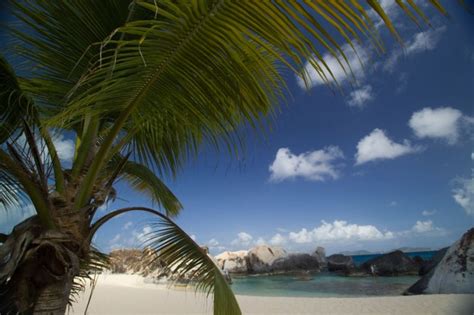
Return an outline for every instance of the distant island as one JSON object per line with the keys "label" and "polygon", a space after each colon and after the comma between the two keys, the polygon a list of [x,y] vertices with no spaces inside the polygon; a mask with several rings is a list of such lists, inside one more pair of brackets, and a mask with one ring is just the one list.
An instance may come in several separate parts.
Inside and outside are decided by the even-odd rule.
{"label": "distant island", "polygon": [[373,252],[365,250],[348,251],[344,251],[337,253],[339,254],[349,256],[371,255],[377,255],[381,254],[388,253],[399,250],[405,253],[422,252],[434,251],[434,249],[425,247],[400,247],[402,248],[391,249],[393,250],[385,251]]}
{"label": "distant island", "polygon": [[395,249],[391,251],[399,250],[406,253],[415,252],[421,252],[432,251],[435,249],[423,247],[403,247],[396,249]]}
{"label": "distant island", "polygon": [[366,255],[370,255],[379,254],[383,252],[372,252],[365,250],[358,250],[356,251],[343,251],[339,253],[339,254],[347,256],[351,256]]}

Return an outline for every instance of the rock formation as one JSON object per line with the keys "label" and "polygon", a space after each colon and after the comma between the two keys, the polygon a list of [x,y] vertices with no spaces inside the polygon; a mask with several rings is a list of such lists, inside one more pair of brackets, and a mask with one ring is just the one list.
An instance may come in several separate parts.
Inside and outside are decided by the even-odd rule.
{"label": "rock formation", "polygon": [[427,274],[433,269],[436,267],[436,266],[442,259],[446,253],[449,247],[445,247],[445,248],[438,250],[433,256],[430,260],[424,262],[420,268],[419,271],[419,276],[423,276]]}
{"label": "rock formation", "polygon": [[468,231],[446,251],[440,262],[433,268],[421,279],[408,289],[404,294],[435,294],[474,293],[474,228],[472,228]]}
{"label": "rock formation", "polygon": [[355,266],[352,257],[343,255],[341,254],[336,254],[329,256],[327,259],[327,267],[329,271],[342,273],[347,274],[351,273],[355,268]]}
{"label": "rock formation", "polygon": [[418,267],[416,263],[407,255],[400,250],[396,250],[387,254],[382,255],[374,258],[362,264],[361,269],[362,269],[369,274],[383,276],[414,275],[418,275]]}
{"label": "rock formation", "polygon": [[312,271],[312,272],[320,270],[320,265],[317,257],[309,254],[299,253],[297,254],[289,254],[288,256],[275,260],[271,266],[271,272],[278,273],[288,273],[302,271]]}
{"label": "rock formation", "polygon": [[288,256],[287,252],[283,249],[278,247],[270,247],[266,245],[263,245],[252,248],[248,253],[248,257],[249,273],[269,273],[273,271],[272,264],[277,260]]}
{"label": "rock formation", "polygon": [[320,268],[326,268],[327,266],[327,260],[325,250],[323,247],[317,247],[317,248],[313,254],[311,255],[315,257],[316,257],[317,260],[319,264]]}
{"label": "rock formation", "polygon": [[219,268],[225,272],[232,273],[241,273],[245,274],[249,272],[248,261],[248,251],[243,250],[234,252],[227,251],[220,254],[215,257]]}

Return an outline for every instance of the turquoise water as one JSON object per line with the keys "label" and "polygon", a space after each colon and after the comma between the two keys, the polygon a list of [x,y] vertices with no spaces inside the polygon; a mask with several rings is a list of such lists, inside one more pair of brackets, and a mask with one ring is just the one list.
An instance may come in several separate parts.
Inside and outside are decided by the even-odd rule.
{"label": "turquoise water", "polygon": [[399,295],[420,278],[416,276],[384,277],[346,277],[328,273],[311,274],[312,280],[303,280],[291,275],[257,276],[237,277],[233,279],[232,288],[235,294],[244,295],[271,296],[308,297],[355,297]]}

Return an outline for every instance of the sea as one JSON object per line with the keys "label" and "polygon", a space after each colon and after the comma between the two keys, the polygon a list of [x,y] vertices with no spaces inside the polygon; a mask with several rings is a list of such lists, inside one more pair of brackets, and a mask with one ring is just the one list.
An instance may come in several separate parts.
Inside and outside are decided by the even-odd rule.
{"label": "sea", "polygon": [[[401,295],[406,289],[419,280],[418,276],[375,277],[348,277],[326,272],[310,274],[308,277],[303,278],[293,275],[248,276],[236,277],[233,278],[232,288],[235,293],[241,295],[292,297],[356,297],[379,296],[392,296]],[[411,257],[419,256],[426,260],[430,260],[437,251],[427,251],[423,252],[417,252],[405,253]],[[380,255],[381,254],[375,254],[371,255],[362,255],[352,256],[355,264],[359,265],[367,261]]]}

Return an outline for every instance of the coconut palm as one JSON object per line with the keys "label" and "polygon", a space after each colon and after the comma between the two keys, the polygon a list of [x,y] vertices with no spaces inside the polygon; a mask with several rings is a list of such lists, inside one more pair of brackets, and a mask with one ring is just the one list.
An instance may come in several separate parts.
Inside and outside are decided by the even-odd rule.
{"label": "coconut palm", "polygon": [[[95,232],[105,223],[120,214],[131,211],[144,211],[156,218],[148,243],[168,266],[180,273],[193,272],[197,289],[213,294],[215,314],[240,314],[235,297],[218,268],[206,254],[173,220],[180,212],[182,205],[160,178],[175,176],[185,161],[196,157],[200,144],[205,143],[237,153],[243,146],[237,127],[248,123],[256,132],[262,130],[276,107],[287,94],[283,74],[288,69],[298,74],[308,60],[325,82],[334,82],[335,78],[322,57],[324,51],[334,56],[349,77],[351,70],[341,45],[345,43],[354,49],[353,40],[362,43],[370,42],[379,50],[383,49],[379,36],[367,11],[372,10],[399,41],[399,35],[377,0],[367,0],[368,5],[355,1],[251,1],[205,0],[174,1],[168,0],[70,0],[58,1],[25,0],[10,2],[15,19],[8,29],[11,67],[3,56],[0,61],[0,201],[8,211],[16,211],[21,205],[32,204],[36,214],[17,225],[12,232],[0,236],[0,312],[63,313],[73,292],[81,288],[90,271],[102,268],[103,255],[90,245]],[[97,209],[117,196],[113,185],[119,180],[128,181],[133,188],[152,198],[158,208],[134,207],[114,210],[99,218]],[[75,154],[71,162],[62,161],[55,146],[55,138],[64,134],[75,142]],[[425,14],[413,1],[397,1],[400,8],[413,20],[427,21]],[[435,0],[431,4],[443,14],[445,9]],[[308,74],[300,73],[304,81],[309,84]]]}

